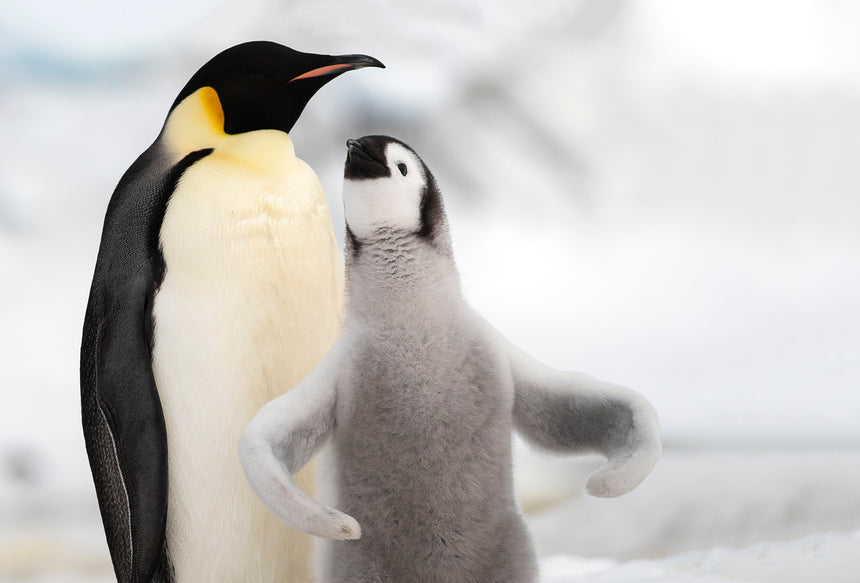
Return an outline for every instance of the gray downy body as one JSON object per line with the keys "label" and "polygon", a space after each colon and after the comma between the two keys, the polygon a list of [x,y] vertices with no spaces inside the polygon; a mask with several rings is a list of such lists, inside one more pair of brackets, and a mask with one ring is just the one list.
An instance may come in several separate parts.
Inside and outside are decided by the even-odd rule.
{"label": "gray downy body", "polygon": [[338,395],[334,439],[338,507],[362,524],[362,536],[359,540],[331,542],[332,581],[469,583],[490,581],[521,582],[535,580],[536,567],[527,532],[514,498],[511,462],[511,434],[514,385],[506,362],[482,333],[481,322],[462,299],[455,267],[449,255],[415,234],[384,230],[371,240],[347,251],[348,303],[344,334],[355,334],[354,350],[341,379],[353,390]]}

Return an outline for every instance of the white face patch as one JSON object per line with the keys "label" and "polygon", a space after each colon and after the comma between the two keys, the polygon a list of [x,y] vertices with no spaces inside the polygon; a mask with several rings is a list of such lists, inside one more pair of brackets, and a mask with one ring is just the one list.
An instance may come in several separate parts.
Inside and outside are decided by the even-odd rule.
{"label": "white face patch", "polygon": [[343,196],[345,219],[348,226],[352,232],[359,240],[367,237],[382,228],[389,228],[411,232],[417,231],[420,227],[420,211],[421,199],[426,182],[422,164],[415,154],[397,142],[390,142],[385,149],[385,158],[391,175],[387,177],[355,180],[346,179],[344,183]]}

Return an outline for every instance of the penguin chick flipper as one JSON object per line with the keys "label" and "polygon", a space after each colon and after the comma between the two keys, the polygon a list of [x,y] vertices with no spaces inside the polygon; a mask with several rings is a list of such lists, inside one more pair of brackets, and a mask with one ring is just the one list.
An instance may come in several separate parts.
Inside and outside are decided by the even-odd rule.
{"label": "penguin chick flipper", "polygon": [[358,539],[362,533],[359,525],[352,517],[322,505],[301,491],[291,476],[299,471],[322,445],[334,427],[338,372],[340,367],[343,344],[341,337],[309,375],[288,393],[271,401],[260,409],[243,432],[239,442],[239,457],[247,479],[255,493],[276,516],[285,523],[306,533],[337,540]]}
{"label": "penguin chick flipper", "polygon": [[662,451],[657,414],[649,402],[641,395],[625,387],[603,382],[580,373],[557,371],[538,362],[496,333],[507,355],[513,377],[515,394],[513,415],[515,428],[530,443],[546,450],[565,453],[594,453],[606,456],[607,462],[590,476],[586,486],[590,495],[601,497],[614,497],[627,493],[641,483],[654,467]]}
{"label": "penguin chick flipper", "polygon": [[81,381],[82,417],[85,440],[110,553],[118,582],[150,581],[157,567],[164,564],[164,543],[168,490],[167,445],[164,419],[153,376],[144,320],[145,284],[141,282],[141,293],[121,298],[106,298],[104,293],[94,287],[86,315],[81,355]]}

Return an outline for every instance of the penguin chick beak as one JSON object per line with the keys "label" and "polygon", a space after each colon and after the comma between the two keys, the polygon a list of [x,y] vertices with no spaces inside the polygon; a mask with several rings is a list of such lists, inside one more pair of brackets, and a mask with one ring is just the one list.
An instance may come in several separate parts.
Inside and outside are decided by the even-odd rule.
{"label": "penguin chick beak", "polygon": [[348,161],[353,161],[357,159],[360,159],[372,162],[375,161],[362,146],[358,140],[352,139],[348,139],[346,144],[348,150],[347,155]]}
{"label": "penguin chick beak", "polygon": [[335,76],[350,70],[368,67],[372,67],[385,68],[384,64],[378,60],[367,55],[358,54],[333,56],[329,64],[308,71],[290,79],[290,83],[298,80],[330,75]]}
{"label": "penguin chick beak", "polygon": [[387,164],[385,152],[377,141],[372,140],[373,136],[367,136],[363,138],[347,140],[347,155],[344,170],[344,178],[350,180],[373,179],[391,175]]}

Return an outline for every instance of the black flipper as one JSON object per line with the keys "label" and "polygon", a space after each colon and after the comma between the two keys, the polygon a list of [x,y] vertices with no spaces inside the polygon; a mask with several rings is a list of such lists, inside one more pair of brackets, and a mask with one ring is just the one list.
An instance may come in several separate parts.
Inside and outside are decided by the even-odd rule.
{"label": "black flipper", "polygon": [[108,544],[118,582],[172,581],[164,540],[168,499],[167,438],[162,410],[152,371],[151,355],[153,326],[152,309],[154,295],[163,278],[165,267],[159,248],[159,232],[169,198],[184,170],[212,151],[202,150],[190,154],[172,167],[157,141],[138,158],[121,179],[108,206],[85,319],[81,352],[81,394],[83,431]]}

